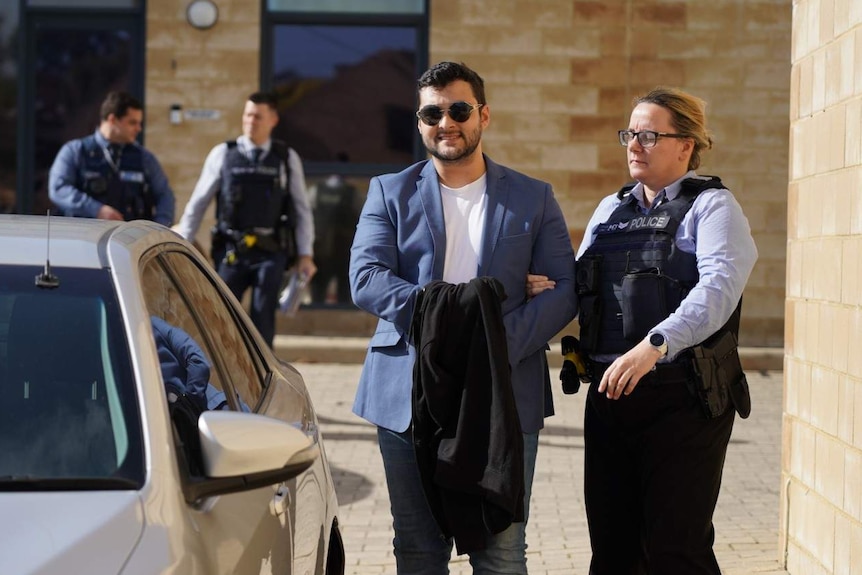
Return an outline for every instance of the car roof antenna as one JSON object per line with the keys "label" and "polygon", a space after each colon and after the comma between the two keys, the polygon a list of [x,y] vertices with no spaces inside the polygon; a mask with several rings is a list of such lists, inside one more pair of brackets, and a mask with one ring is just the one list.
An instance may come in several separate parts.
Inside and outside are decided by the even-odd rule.
{"label": "car roof antenna", "polygon": [[40,288],[54,289],[60,286],[59,278],[51,272],[50,259],[50,227],[51,215],[50,208],[47,212],[47,231],[46,254],[46,263],[43,271],[35,277],[35,285]]}

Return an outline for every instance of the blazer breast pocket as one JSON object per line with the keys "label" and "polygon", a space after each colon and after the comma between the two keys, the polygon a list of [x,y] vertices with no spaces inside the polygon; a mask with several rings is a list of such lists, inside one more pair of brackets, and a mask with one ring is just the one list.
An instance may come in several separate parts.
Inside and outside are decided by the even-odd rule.
{"label": "blazer breast pocket", "polygon": [[497,242],[495,249],[495,258],[498,254],[508,261],[513,261],[528,268],[530,262],[533,242],[533,236],[530,232],[516,235],[500,237]]}

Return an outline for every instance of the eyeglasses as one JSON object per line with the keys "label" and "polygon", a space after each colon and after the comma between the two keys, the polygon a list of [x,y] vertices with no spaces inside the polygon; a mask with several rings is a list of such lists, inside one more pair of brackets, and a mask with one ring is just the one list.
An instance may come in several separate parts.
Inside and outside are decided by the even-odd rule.
{"label": "eyeglasses", "polygon": [[445,109],[435,105],[426,105],[416,112],[416,116],[424,123],[429,126],[435,126],[442,120],[444,113],[448,113],[449,117],[456,122],[462,123],[468,120],[472,114],[473,110],[481,108],[484,104],[471,104],[463,101],[459,101],[451,104],[449,108]]}
{"label": "eyeglasses", "polygon": [[619,130],[618,132],[620,145],[627,147],[630,142],[636,138],[639,144],[644,148],[651,148],[655,146],[660,137],[682,139],[690,137],[682,134],[665,133],[647,130],[637,132],[632,130]]}

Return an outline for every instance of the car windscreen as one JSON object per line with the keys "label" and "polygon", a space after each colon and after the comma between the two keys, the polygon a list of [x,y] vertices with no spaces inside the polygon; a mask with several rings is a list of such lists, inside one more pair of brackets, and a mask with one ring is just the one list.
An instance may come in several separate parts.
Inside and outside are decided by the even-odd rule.
{"label": "car windscreen", "polygon": [[122,316],[109,271],[72,268],[53,268],[60,285],[54,288],[37,287],[35,279],[42,267],[20,266],[0,266],[0,490],[66,490],[136,489],[143,485],[143,453],[134,378],[131,369]]}

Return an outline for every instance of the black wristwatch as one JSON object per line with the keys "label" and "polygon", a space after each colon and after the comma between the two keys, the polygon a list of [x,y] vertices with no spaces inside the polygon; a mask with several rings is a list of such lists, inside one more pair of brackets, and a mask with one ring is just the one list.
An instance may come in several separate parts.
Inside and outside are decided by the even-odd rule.
{"label": "black wristwatch", "polygon": [[666,338],[660,333],[655,332],[648,335],[648,340],[650,345],[661,353],[661,356],[665,356],[668,351],[668,346]]}

